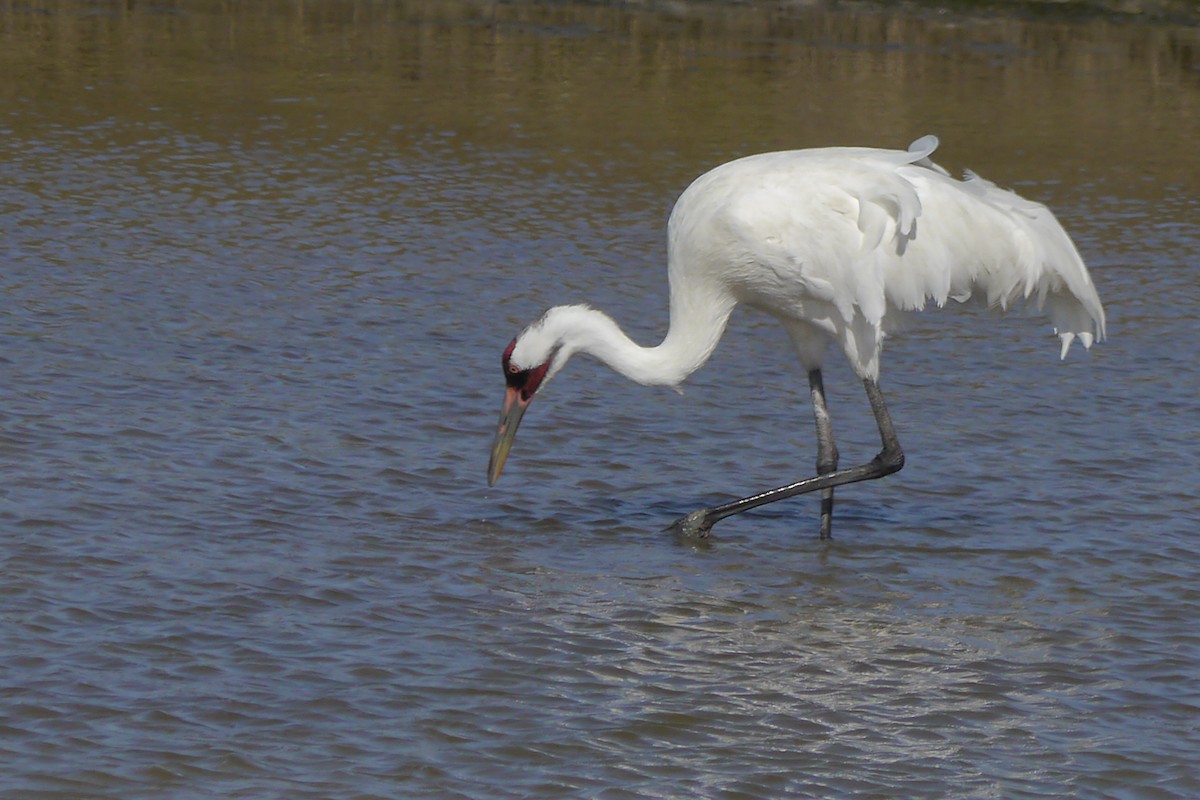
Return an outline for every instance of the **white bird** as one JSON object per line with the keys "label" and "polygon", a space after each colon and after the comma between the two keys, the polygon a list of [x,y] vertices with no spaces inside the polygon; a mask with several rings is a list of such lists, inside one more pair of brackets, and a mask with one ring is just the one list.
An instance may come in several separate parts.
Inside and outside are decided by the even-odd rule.
{"label": "white bird", "polygon": [[[498,479],[524,412],[537,392],[577,353],[589,354],[638,384],[677,387],[712,355],[735,305],[742,303],[774,316],[785,328],[808,375],[817,431],[817,476],[691,514],[673,524],[677,533],[704,536],[719,519],[780,499],[822,490],[820,538],[830,537],[834,486],[880,477],[902,469],[904,457],[878,383],[882,343],[909,312],[975,297],[1003,310],[1028,299],[1047,311],[1061,341],[1061,359],[1076,338],[1087,348],[1105,336],[1105,313],[1087,270],[1068,235],[1048,208],[969,173],[960,181],[929,160],[939,141],[928,135],[912,143],[907,151],[843,147],[757,154],[721,165],[696,179],[677,200],[668,223],[669,330],[660,345],[645,348],[630,340],[609,316],[583,305],[555,306],[511,341],[501,358],[507,386],[488,471],[489,486]],[[828,343],[836,341],[865,386],[884,447],[871,462],[840,471],[820,370]]]}

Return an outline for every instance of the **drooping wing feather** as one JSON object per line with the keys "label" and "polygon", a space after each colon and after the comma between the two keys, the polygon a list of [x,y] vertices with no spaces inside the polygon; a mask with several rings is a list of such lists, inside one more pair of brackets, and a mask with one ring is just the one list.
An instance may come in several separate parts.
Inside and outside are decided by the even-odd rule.
{"label": "drooping wing feather", "polygon": [[958,181],[928,159],[938,144],[935,137],[923,137],[906,151],[836,148],[764,154],[729,163],[699,178],[677,203],[671,226],[689,228],[688,240],[673,235],[673,270],[688,270],[688,278],[722,282],[736,297],[785,319],[813,325],[838,341],[862,376],[877,377],[879,349],[890,322],[906,312],[974,296],[1002,310],[1029,299],[1048,311],[1066,349],[1076,336],[1086,347],[1106,333],[1103,309],[1083,263],[1068,235],[1045,206],[1025,199],[972,174]]}

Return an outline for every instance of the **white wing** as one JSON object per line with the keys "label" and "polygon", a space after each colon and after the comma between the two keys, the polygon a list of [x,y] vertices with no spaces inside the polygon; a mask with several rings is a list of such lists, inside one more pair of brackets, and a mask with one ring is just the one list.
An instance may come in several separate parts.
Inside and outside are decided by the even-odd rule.
{"label": "white wing", "polygon": [[834,148],[763,154],[728,163],[699,178],[681,197],[671,218],[672,284],[683,270],[691,283],[721,282],[734,297],[798,324],[812,325],[839,341],[860,376],[877,378],[879,350],[890,323],[906,312],[922,309],[931,300],[937,304],[976,297],[1003,309],[1031,298],[1048,312],[1063,342],[1063,356],[1075,336],[1086,346],[1105,335],[1104,313],[1085,266],[1068,236],[1048,209],[973,175],[959,182],[928,159],[938,143],[931,135],[915,141],[908,151]]}

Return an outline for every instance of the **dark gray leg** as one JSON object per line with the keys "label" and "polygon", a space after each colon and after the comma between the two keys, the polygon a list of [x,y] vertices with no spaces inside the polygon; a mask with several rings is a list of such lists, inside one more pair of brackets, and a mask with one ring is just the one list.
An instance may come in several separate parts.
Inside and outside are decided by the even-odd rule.
{"label": "dark gray leg", "polygon": [[864,384],[879,430],[883,447],[879,454],[866,464],[813,477],[712,508],[698,510],[676,521],[668,530],[683,535],[701,537],[707,536],[714,524],[724,518],[779,500],[810,492],[866,480],[876,479],[900,470],[905,460],[881,391],[875,381],[864,378]]}
{"label": "dark gray leg", "polygon": [[[821,370],[815,369],[808,374],[816,428],[818,452],[816,467],[818,476],[836,472],[839,455],[834,439],[829,411],[827,406]],[[834,488],[830,487],[822,490],[820,539],[831,539],[831,529]]]}

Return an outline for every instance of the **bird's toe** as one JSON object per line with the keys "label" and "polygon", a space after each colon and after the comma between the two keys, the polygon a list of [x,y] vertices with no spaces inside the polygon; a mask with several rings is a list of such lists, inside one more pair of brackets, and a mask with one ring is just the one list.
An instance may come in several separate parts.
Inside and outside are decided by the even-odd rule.
{"label": "bird's toe", "polygon": [[702,509],[690,513],[674,522],[667,530],[675,535],[692,538],[708,538],[713,524],[709,519],[708,509]]}

